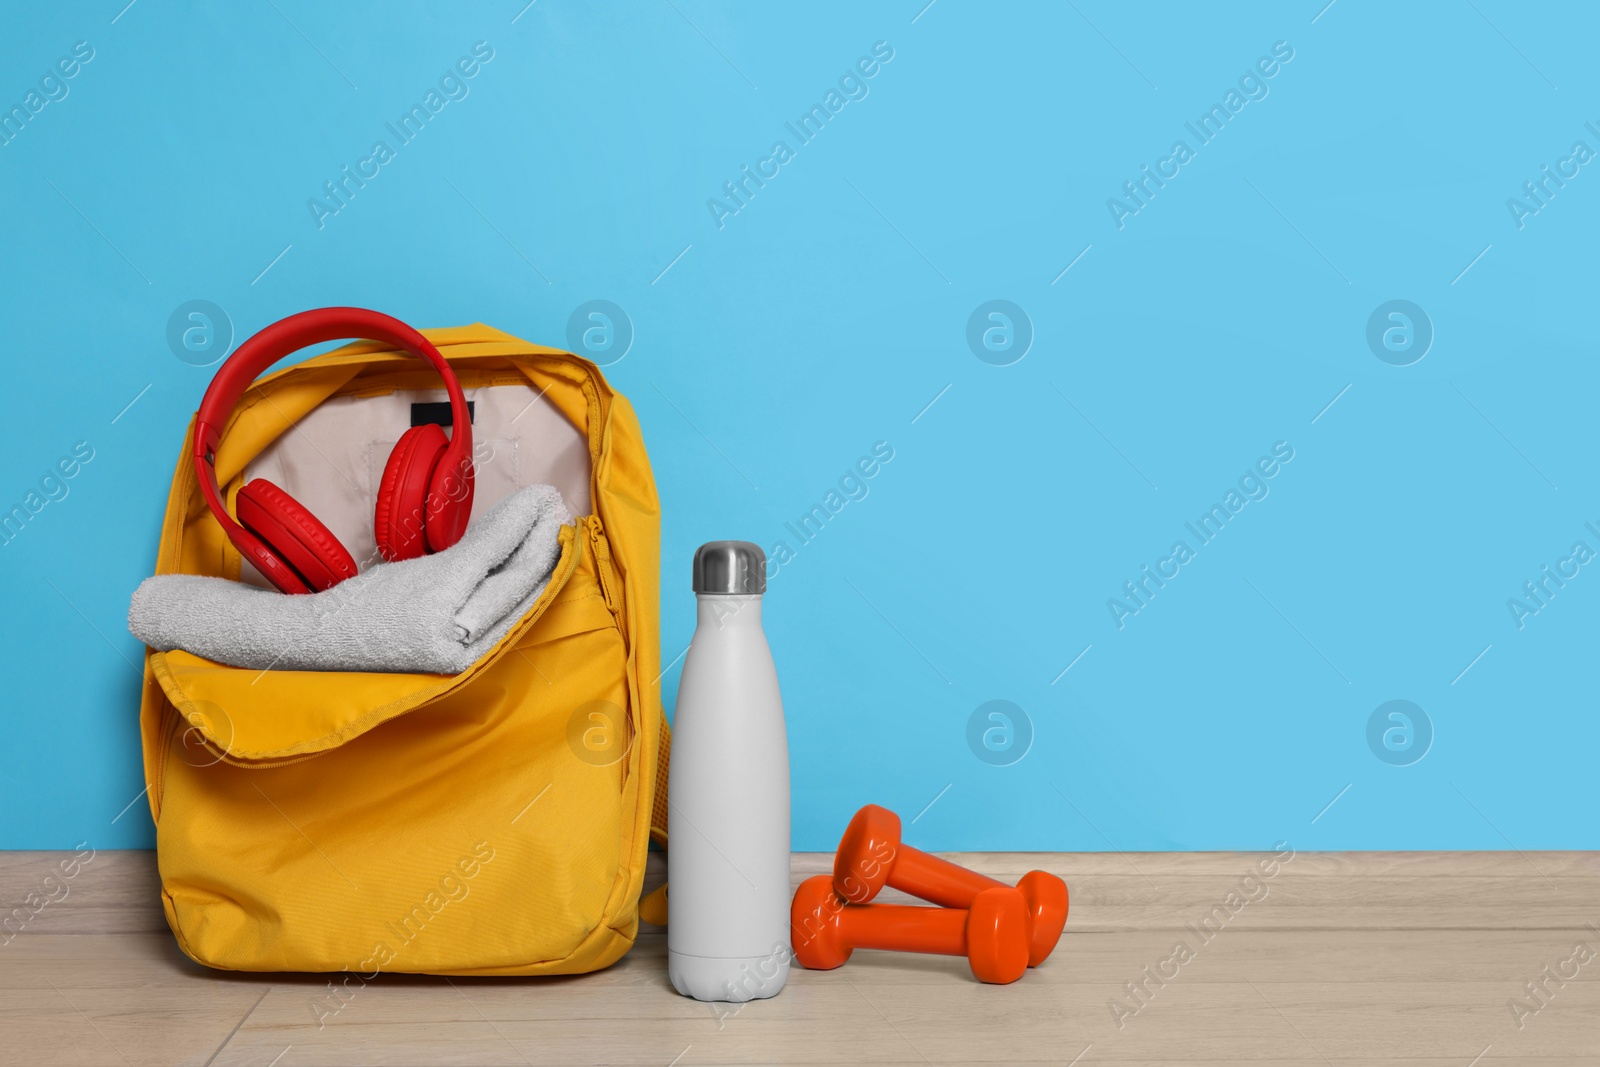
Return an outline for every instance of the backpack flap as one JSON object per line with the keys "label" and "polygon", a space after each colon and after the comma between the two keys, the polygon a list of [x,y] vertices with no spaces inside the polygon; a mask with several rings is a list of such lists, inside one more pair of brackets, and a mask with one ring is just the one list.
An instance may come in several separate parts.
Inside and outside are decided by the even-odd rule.
{"label": "backpack flap", "polygon": [[[260,670],[229,667],[180,650],[151,653],[150,667],[171,705],[188,726],[183,743],[203,748],[220,760],[240,766],[266,766],[310,757],[345,743],[390,720],[422,706],[468,683],[514,647],[560,596],[577,563],[575,526],[560,529],[561,555],[545,589],[533,606],[498,644],[463,673],[456,675]],[[564,604],[552,624],[577,632],[609,623],[604,607],[587,598]]]}

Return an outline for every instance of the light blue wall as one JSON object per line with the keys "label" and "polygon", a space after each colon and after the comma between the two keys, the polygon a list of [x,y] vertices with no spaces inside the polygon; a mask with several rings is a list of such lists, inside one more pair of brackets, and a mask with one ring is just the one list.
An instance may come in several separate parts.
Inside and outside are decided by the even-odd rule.
{"label": "light blue wall", "polygon": [[[1600,551],[1593,324],[1600,166],[1584,166],[1520,225],[1507,201],[1580,142],[1600,151],[1593,12],[1508,3],[1227,5],[985,4],[957,1],[771,6],[673,2],[334,5],[291,0],[208,6],[100,0],[9,6],[0,19],[0,103],[9,108],[81,40],[94,55],[1,151],[4,508],[17,504],[80,441],[94,456],[0,553],[7,685],[0,763],[0,847],[148,846],[153,834],[139,793],[136,646],[123,625],[129,592],[148,571],[182,431],[212,372],[177,359],[165,338],[170,314],[190,299],[223,307],[239,338],[290,311],[340,302],[377,307],[425,327],[480,321],[559,346],[580,303],[605,298],[625,308],[637,337],[609,375],[639,408],[664,507],[664,659],[685,647],[693,620],[687,561],[699,541],[737,536],[796,551],[774,574],[766,612],[790,715],[797,848],[829,848],[854,807],[873,799],[916,817],[913,840],[944,848],[1109,850],[1257,848],[1592,848],[1600,565],[1585,566],[1519,627],[1507,602],[1580,541]],[[1434,336],[1424,359],[1398,367],[1368,346],[1368,318],[1391,299],[1423,308]],[[1034,338],[1011,366],[981,361],[967,342],[969,316],[991,299],[1023,308]],[[481,40],[494,55],[408,146],[385,130]],[[968,720],[991,699],[1022,708],[1032,745],[1008,767],[979,760]],[[787,532],[878,441],[894,456],[809,544]],[[893,55],[809,144],[786,129],[878,43]],[[320,229],[306,201],[381,138],[396,156]],[[1186,528],[1276,447],[1288,460],[1208,545]],[[1208,144],[1187,129],[1279,43],[1292,51]],[[1433,738],[1397,755],[1368,737],[1369,718],[1391,699],[1422,708]],[[1194,556],[1120,627],[1107,602],[1182,539]],[[721,227],[707,201],[782,140],[793,156]],[[1194,153],[1135,214],[1107,204],[1181,139]]]}

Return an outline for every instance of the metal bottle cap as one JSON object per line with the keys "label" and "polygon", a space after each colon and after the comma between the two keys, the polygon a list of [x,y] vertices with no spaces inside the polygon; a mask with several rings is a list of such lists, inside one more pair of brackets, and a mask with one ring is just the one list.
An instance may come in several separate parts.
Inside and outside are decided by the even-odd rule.
{"label": "metal bottle cap", "polygon": [[697,549],[694,557],[692,585],[695,594],[752,595],[763,595],[766,589],[766,558],[761,548],[750,542],[726,540],[706,543]]}

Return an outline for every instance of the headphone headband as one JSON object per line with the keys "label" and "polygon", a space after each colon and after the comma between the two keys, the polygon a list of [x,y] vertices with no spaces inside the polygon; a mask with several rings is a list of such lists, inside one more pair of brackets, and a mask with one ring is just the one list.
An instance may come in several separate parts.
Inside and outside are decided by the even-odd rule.
{"label": "headphone headband", "polygon": [[[235,544],[259,567],[272,556],[254,535],[227,514],[213,464],[223,428],[246,391],[260,374],[281,359],[301,349],[328,341],[353,338],[374,340],[395,346],[432,365],[443,379],[452,408],[452,426],[447,449],[440,459],[432,488],[457,498],[456,486],[464,479],[470,492],[472,447],[470,414],[459,381],[435,346],[414,328],[387,314],[355,307],[328,307],[300,312],[268,325],[242,344],[215,375],[196,414],[192,455],[199,483],[208,506]],[[467,516],[463,511],[450,525],[464,528]]]}
{"label": "headphone headband", "polygon": [[250,385],[270,366],[298,350],[327,341],[351,338],[369,339],[391,344],[433,365],[442,377],[449,393],[454,427],[470,426],[464,397],[455,376],[435,346],[416,330],[394,317],[375,311],[352,307],[333,307],[310,310],[286,317],[266,327],[242,344],[216,374],[197,412],[197,430],[202,424],[218,434]]}

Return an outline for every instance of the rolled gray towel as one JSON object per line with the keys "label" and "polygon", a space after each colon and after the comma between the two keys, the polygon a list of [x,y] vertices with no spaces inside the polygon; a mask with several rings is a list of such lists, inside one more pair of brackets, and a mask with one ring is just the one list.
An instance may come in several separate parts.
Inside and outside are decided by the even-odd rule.
{"label": "rolled gray towel", "polygon": [[375,564],[362,573],[318,594],[288,595],[220,578],[191,575],[165,575],[146,579],[132,595],[128,629],[145,644],[162,651],[180,650],[242,668],[456,674],[464,671],[509,631],[545,590],[560,554],[558,529],[571,518],[556,488],[535,484],[508,497],[472,523],[459,543],[441,552],[416,559]]}

